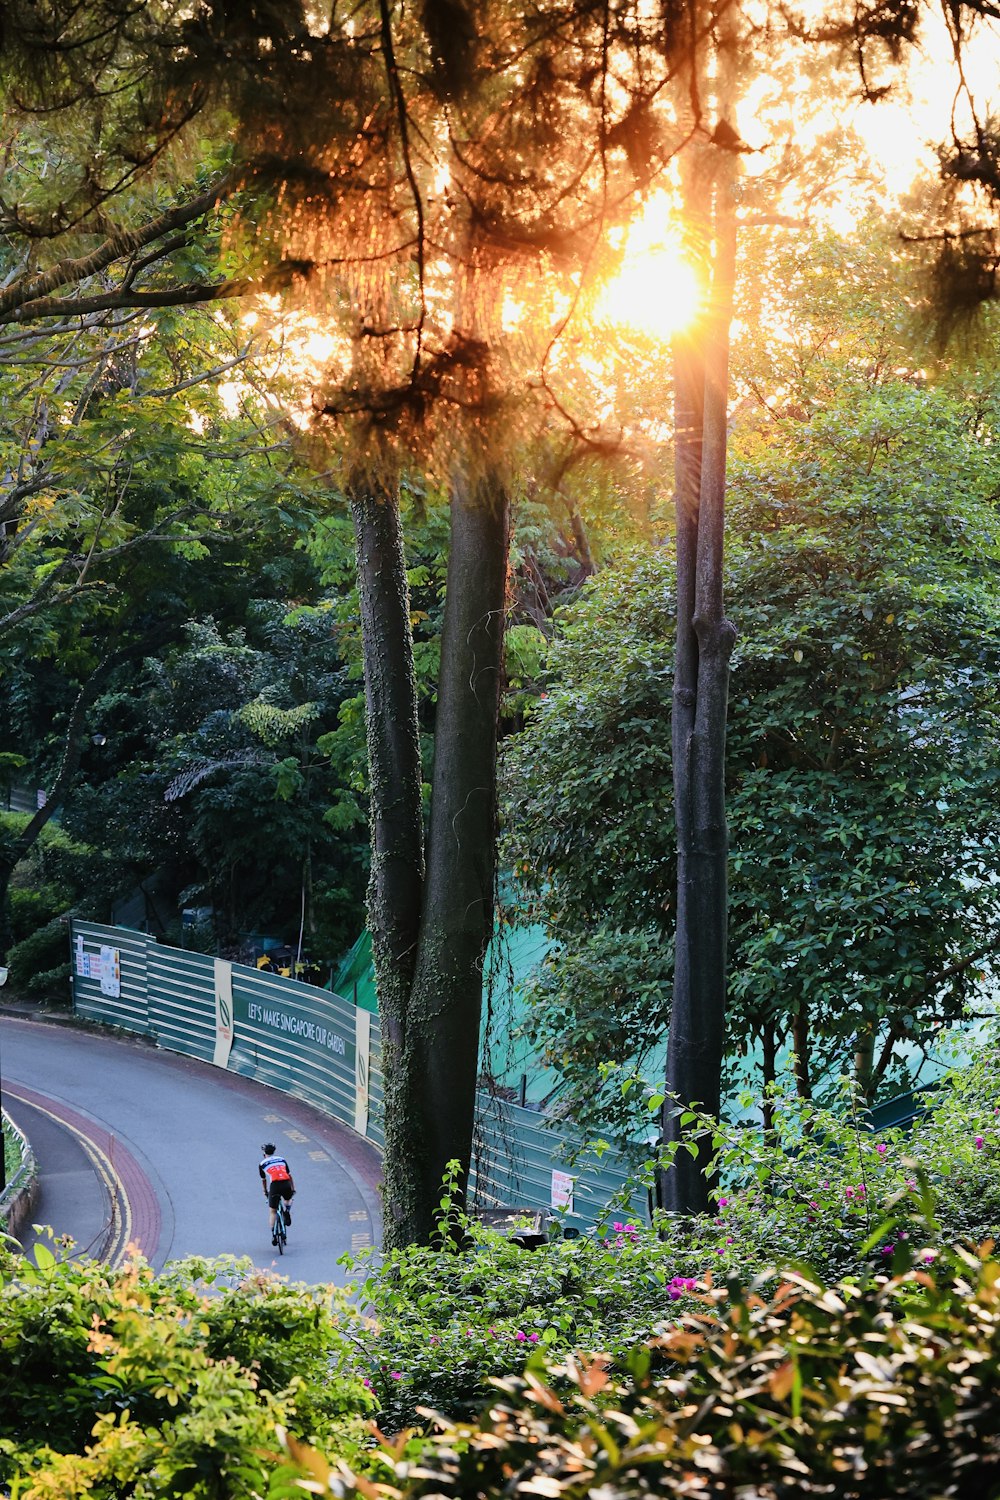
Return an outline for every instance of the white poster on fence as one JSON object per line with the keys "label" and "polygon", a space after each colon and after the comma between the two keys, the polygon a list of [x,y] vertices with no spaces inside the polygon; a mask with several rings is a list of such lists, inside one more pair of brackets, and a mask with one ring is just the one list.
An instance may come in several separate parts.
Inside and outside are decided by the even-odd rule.
{"label": "white poster on fence", "polygon": [[367,1135],[369,1110],[371,1016],[369,1012],[360,1007],[355,1008],[356,1050],[355,1079],[356,1088],[354,1130],[362,1135]]}
{"label": "white poster on fence", "polygon": [[217,958],[214,962],[215,1011],[215,1044],[213,1061],[216,1066],[227,1068],[234,1035],[232,981],[232,962]]}
{"label": "white poster on fence", "polygon": [[100,988],[102,994],[111,998],[120,998],[121,991],[120,978],[120,950],[108,946],[102,945],[100,949],[100,966],[99,970]]}
{"label": "white poster on fence", "polygon": [[553,1169],[551,1175],[551,1186],[550,1205],[555,1210],[562,1209],[572,1213],[574,1206],[574,1179],[572,1175],[560,1170]]}

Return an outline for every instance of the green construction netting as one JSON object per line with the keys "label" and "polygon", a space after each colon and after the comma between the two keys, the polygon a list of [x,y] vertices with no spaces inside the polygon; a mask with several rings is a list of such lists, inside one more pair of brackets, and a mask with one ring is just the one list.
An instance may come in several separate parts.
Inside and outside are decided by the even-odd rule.
{"label": "green construction netting", "polygon": [[[526,1013],[524,986],[551,946],[541,925],[515,925],[501,918],[485,962],[485,1014],[482,1069],[501,1087],[509,1090],[530,1105],[539,1105],[552,1095],[560,1080],[554,1071],[544,1067],[528,1041],[519,1032]],[[372,962],[370,933],[365,930],[347,955],[333,982],[334,992],[377,1014],[377,996]]]}

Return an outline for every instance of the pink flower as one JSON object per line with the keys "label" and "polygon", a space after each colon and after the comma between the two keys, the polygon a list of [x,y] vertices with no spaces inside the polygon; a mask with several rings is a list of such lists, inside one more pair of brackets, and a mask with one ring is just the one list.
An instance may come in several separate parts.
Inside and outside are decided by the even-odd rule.
{"label": "pink flower", "polygon": [[981,1135],[976,1135],[974,1143],[975,1149],[982,1150],[984,1145],[984,1137]]}
{"label": "pink flower", "polygon": [[515,1335],[515,1339],[519,1342],[523,1342],[526,1341],[526,1336],[524,1332],[520,1330],[518,1330]]}
{"label": "pink flower", "polygon": [[399,1380],[403,1378],[401,1372],[392,1371],[390,1374],[392,1379]]}
{"label": "pink flower", "polygon": [[720,1197],[718,1201],[718,1206],[723,1209],[729,1205],[730,1200],[725,1197]]}
{"label": "pink flower", "polygon": [[879,1143],[876,1148],[877,1152],[880,1156],[884,1156],[887,1152],[888,1148],[885,1143]]}
{"label": "pink flower", "polygon": [[932,1249],[928,1249],[923,1252],[922,1258],[925,1264],[931,1264],[937,1257],[937,1252]]}
{"label": "pink flower", "polygon": [[369,1378],[365,1377],[362,1382],[364,1387],[370,1389],[372,1388],[372,1384]]}
{"label": "pink flower", "polygon": [[845,1196],[848,1200],[853,1199],[854,1193],[854,1189],[850,1187],[845,1189]]}
{"label": "pink flower", "polygon": [[528,1335],[528,1341],[533,1343],[537,1343],[539,1339],[539,1335],[534,1332]]}

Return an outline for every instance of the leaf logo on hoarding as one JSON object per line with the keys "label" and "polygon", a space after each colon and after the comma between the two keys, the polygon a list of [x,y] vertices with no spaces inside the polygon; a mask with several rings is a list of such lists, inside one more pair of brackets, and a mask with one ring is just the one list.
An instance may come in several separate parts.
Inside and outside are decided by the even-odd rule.
{"label": "leaf logo on hoarding", "polygon": [[220,1025],[222,1029],[229,1030],[232,1025],[232,1015],[231,1010],[225,998],[221,996],[218,997],[219,1007]]}

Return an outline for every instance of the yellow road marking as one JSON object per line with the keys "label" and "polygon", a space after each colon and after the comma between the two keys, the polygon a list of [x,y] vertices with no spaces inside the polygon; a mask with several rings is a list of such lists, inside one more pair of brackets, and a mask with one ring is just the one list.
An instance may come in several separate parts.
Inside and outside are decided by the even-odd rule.
{"label": "yellow road marking", "polygon": [[304,1143],[310,1138],[295,1129],[289,1129],[284,1132],[287,1138],[298,1143]]}
{"label": "yellow road marking", "polygon": [[325,1152],[321,1150],[315,1150],[308,1153],[309,1159],[316,1161],[329,1161],[330,1159],[329,1155]]}
{"label": "yellow road marking", "polygon": [[107,1263],[114,1267],[120,1262],[131,1237],[131,1207],[122,1181],[109,1157],[80,1129],[55,1112],[20,1094],[15,1087],[6,1084],[6,1094],[46,1116],[76,1137],[95,1170],[101,1178],[111,1201],[112,1226],[115,1221],[117,1206],[121,1206],[121,1227],[113,1254],[109,1255]]}

